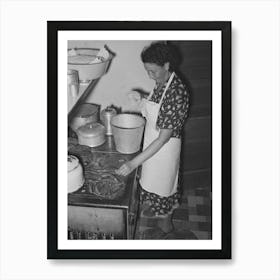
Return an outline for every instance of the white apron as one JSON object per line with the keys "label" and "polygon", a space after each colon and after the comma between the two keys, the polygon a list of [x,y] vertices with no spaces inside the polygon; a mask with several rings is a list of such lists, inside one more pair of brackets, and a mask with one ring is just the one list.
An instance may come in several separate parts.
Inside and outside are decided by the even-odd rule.
{"label": "white apron", "polygon": [[[180,161],[181,139],[177,138],[171,137],[167,143],[155,154],[149,159],[144,162],[142,166],[142,170],[140,180],[141,187],[149,192],[155,193],[158,195],[166,197],[173,195],[177,191],[178,175]],[[173,72],[169,79],[160,101],[161,102],[157,103],[150,101],[153,91],[150,94],[147,100],[143,100],[142,107],[142,115],[146,118],[146,122],[144,138],[144,149],[159,136],[160,131],[156,126],[157,119],[162,102],[168,88],[169,87],[174,76]]]}

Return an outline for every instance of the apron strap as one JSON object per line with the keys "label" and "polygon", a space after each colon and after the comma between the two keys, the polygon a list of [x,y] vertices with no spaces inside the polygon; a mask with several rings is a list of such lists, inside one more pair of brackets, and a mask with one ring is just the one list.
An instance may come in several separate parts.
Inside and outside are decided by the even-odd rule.
{"label": "apron strap", "polygon": [[[170,76],[164,91],[160,100],[159,105],[160,107],[162,103],[162,102],[167,90],[169,87],[175,75],[175,74],[176,73],[172,72],[171,76]],[[152,96],[154,92],[154,91],[153,89],[147,99],[147,100],[151,100],[150,99]]]}
{"label": "apron strap", "polygon": [[159,103],[159,106],[161,106],[163,99],[172,81],[175,74],[173,71],[170,77],[163,93],[161,99]]}
{"label": "apron strap", "polygon": [[149,95],[147,99],[149,101],[152,96],[154,91],[152,90]]}

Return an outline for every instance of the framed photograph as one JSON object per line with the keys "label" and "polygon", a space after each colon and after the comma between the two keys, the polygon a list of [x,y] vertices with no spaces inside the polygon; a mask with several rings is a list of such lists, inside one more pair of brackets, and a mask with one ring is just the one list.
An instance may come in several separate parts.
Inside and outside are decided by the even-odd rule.
{"label": "framed photograph", "polygon": [[174,22],[130,21],[126,22],[68,21],[49,21],[47,25],[48,125],[48,259],[231,259],[231,21]]}

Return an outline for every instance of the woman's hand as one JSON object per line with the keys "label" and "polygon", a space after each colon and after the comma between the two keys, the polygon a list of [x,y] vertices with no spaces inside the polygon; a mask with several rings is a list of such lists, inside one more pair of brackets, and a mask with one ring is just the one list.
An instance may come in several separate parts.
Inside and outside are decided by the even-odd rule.
{"label": "woman's hand", "polygon": [[120,167],[120,168],[115,171],[118,175],[126,176],[132,172],[137,166],[132,162],[134,161],[129,161],[127,162]]}
{"label": "woman's hand", "polygon": [[137,102],[141,101],[142,97],[140,93],[136,91],[131,91],[128,93],[128,97],[131,101],[136,102]]}
{"label": "woman's hand", "polygon": [[129,161],[124,164],[118,169],[115,172],[119,175],[125,176],[129,174],[136,168],[142,164],[144,162],[151,157],[161,149],[164,144],[168,142],[172,134],[172,130],[170,129],[160,129],[160,132],[158,138],[157,138],[142,152],[130,161]]}
{"label": "woman's hand", "polygon": [[140,104],[142,99],[141,94],[135,91],[132,91],[128,93],[128,99],[131,106],[134,107],[136,106],[137,108]]}
{"label": "woman's hand", "polygon": [[136,111],[140,112],[142,107],[142,97],[140,93],[136,91],[130,91],[127,95],[128,102],[129,110],[132,111]]}

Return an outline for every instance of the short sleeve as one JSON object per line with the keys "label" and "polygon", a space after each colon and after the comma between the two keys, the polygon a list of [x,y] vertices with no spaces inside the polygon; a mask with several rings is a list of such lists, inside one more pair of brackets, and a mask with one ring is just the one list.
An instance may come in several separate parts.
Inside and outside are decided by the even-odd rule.
{"label": "short sleeve", "polygon": [[180,138],[182,128],[183,128],[186,119],[188,115],[189,109],[189,94],[185,86],[177,80],[168,90],[165,97],[164,97],[162,105],[160,109],[159,115],[157,120],[157,124],[158,128],[167,129],[173,129],[172,137],[176,137]]}

